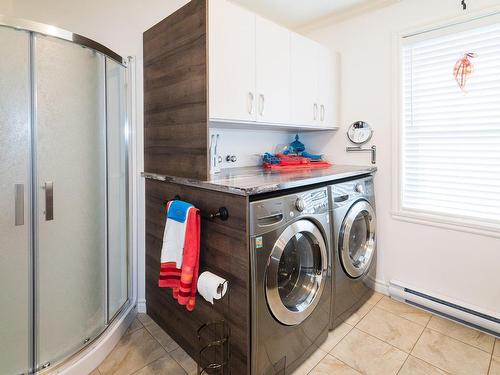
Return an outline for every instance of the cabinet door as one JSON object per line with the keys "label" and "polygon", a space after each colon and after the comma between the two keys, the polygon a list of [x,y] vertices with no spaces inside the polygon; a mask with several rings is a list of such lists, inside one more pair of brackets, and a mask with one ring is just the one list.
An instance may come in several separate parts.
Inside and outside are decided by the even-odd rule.
{"label": "cabinet door", "polygon": [[299,125],[317,125],[319,122],[319,106],[317,101],[318,93],[318,53],[319,51],[318,44],[298,34],[292,33],[291,38],[291,80],[292,112],[291,123]]}
{"label": "cabinet door", "polygon": [[255,74],[255,14],[226,0],[218,0],[209,2],[209,113],[210,120],[255,121],[256,111]]}
{"label": "cabinet door", "polygon": [[290,76],[290,39],[291,35],[290,31],[271,22],[257,15],[256,20],[256,62],[257,112],[257,121],[272,123],[288,123],[290,120],[291,91]]}
{"label": "cabinet door", "polygon": [[318,70],[318,97],[317,101],[319,106],[319,113],[318,117],[320,125],[329,126],[338,126],[338,72],[338,55],[333,53],[328,49],[321,46],[319,47]]}

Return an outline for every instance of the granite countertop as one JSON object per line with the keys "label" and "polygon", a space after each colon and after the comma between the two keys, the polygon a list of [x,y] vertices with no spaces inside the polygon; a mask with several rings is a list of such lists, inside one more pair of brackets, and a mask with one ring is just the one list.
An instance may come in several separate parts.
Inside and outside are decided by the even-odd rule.
{"label": "granite countertop", "polygon": [[244,167],[227,169],[223,170],[218,174],[211,176],[211,179],[207,181],[178,177],[162,175],[144,172],[142,174],[145,178],[169,182],[224,192],[247,196],[276,191],[292,188],[342,179],[375,172],[378,167],[372,166],[333,165],[329,168],[306,170],[280,171],[265,170],[261,167]]}

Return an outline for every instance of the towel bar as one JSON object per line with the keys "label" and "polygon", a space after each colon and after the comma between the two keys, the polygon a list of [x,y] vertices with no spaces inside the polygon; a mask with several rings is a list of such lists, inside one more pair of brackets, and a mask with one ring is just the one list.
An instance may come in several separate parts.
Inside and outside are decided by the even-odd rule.
{"label": "towel bar", "polygon": [[[219,207],[218,211],[205,215],[201,214],[202,217],[211,220],[218,218],[223,221],[224,221],[228,220],[229,216],[229,212],[227,208],[225,207]],[[181,200],[180,196],[179,195],[175,195],[172,200]],[[165,205],[171,200],[164,200],[163,202],[163,206],[167,206]]]}

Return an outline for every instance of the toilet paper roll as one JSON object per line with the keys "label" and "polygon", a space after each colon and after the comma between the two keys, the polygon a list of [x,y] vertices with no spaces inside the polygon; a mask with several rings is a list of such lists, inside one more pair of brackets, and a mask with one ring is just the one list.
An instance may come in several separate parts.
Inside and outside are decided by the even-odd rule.
{"label": "toilet paper roll", "polygon": [[227,292],[228,282],[224,279],[208,271],[205,271],[199,276],[197,284],[197,291],[204,299],[212,304],[214,299],[218,300],[222,298]]}

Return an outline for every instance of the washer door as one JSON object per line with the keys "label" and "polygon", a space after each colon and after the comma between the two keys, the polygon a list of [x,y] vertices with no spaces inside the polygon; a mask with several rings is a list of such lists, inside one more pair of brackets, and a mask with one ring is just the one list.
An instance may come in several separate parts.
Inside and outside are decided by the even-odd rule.
{"label": "washer door", "polygon": [[300,220],[293,223],[286,228],[276,242],[271,252],[267,266],[265,287],[266,296],[269,308],[276,319],[284,325],[297,325],[306,319],[313,311],[320,299],[326,281],[328,265],[327,248],[323,236],[317,226],[308,220]]}
{"label": "washer door", "polygon": [[375,242],[376,218],[374,210],[370,204],[364,200],[360,200],[353,205],[348,212],[341,227],[339,238],[339,253],[342,266],[347,275],[352,278],[357,278],[364,274],[368,269],[373,259],[375,251]]}

